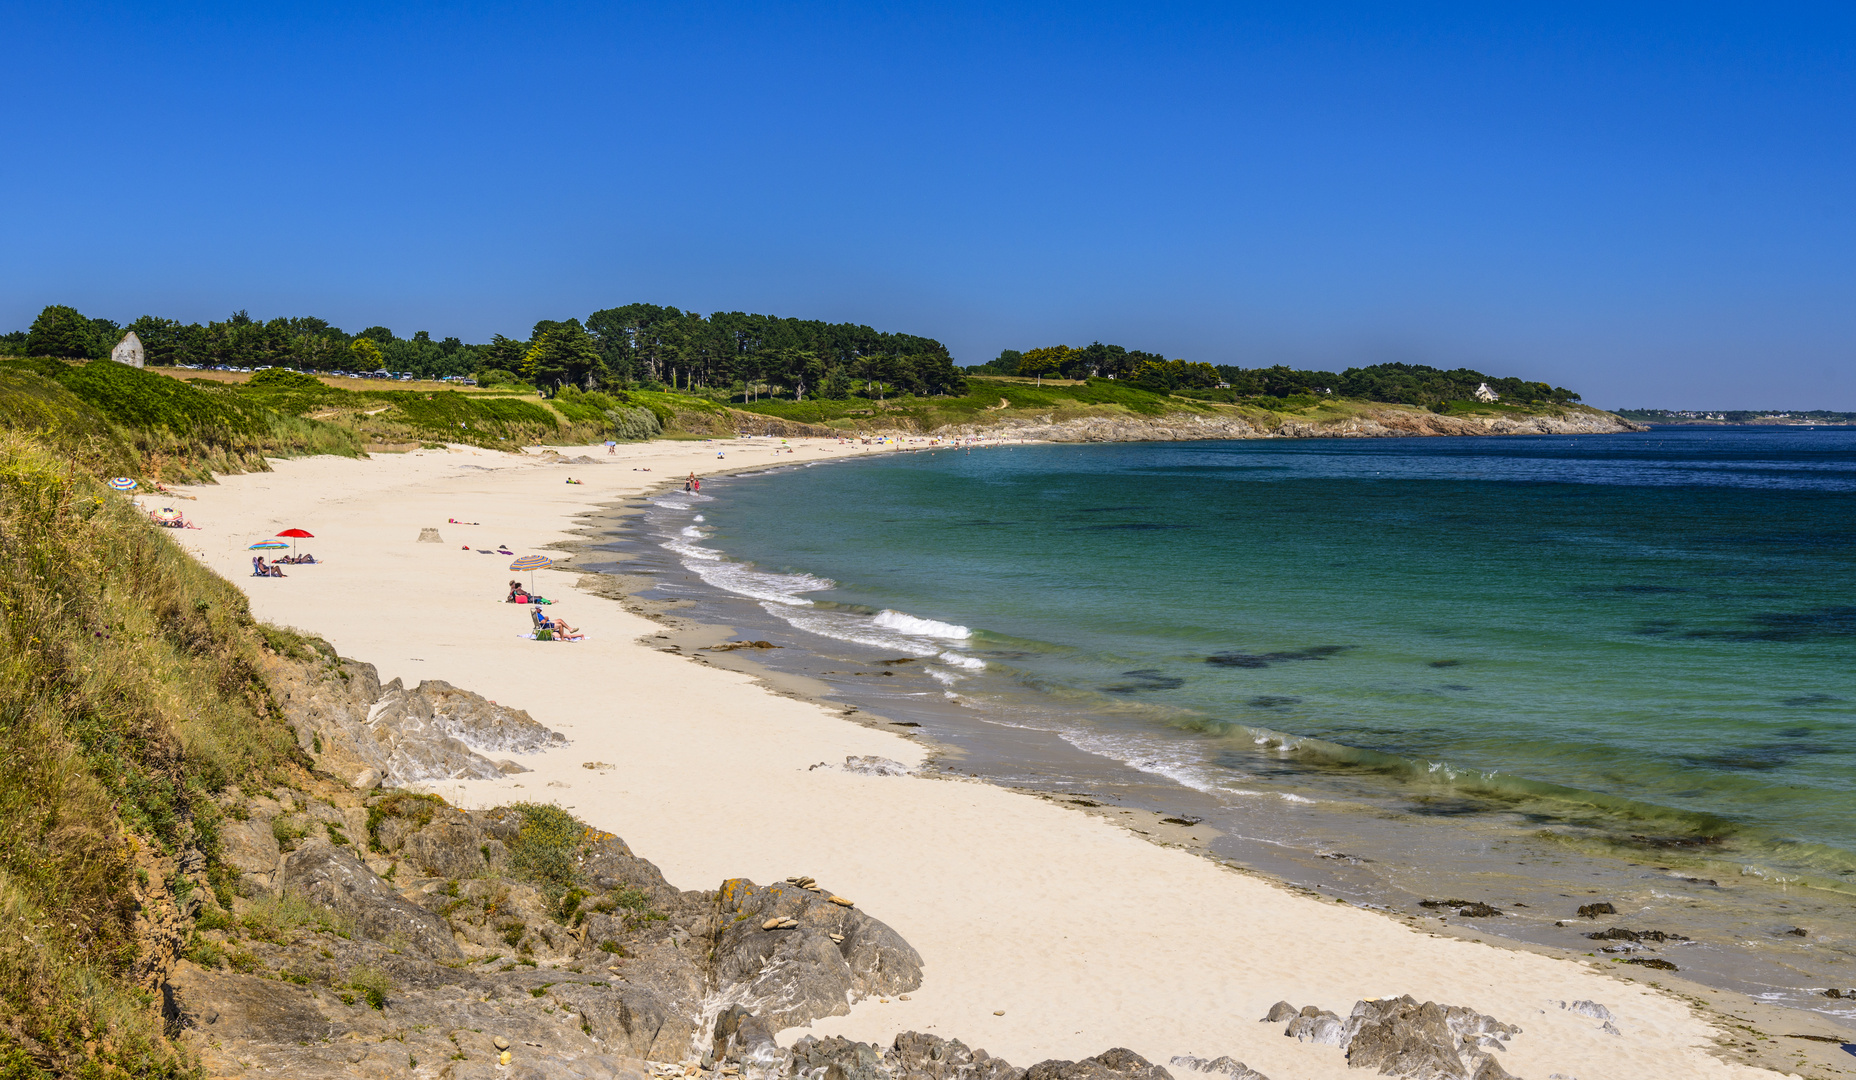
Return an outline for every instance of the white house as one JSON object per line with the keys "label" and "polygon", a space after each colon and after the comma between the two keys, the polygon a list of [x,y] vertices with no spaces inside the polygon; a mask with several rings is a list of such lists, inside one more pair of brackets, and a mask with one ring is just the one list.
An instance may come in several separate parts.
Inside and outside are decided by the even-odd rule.
{"label": "white house", "polygon": [[1493,403],[1499,400],[1500,395],[1495,392],[1485,382],[1480,384],[1474,393],[1476,400],[1486,403]]}
{"label": "white house", "polygon": [[143,368],[145,361],[144,348],[138,337],[133,331],[128,331],[112,350],[111,360],[138,368]]}

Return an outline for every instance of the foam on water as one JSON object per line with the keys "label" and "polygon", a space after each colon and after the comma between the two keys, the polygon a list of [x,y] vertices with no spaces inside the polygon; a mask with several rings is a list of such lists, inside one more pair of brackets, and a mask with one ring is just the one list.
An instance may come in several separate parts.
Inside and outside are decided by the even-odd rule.
{"label": "foam on water", "polygon": [[918,617],[897,611],[886,609],[877,614],[872,621],[876,626],[914,637],[942,638],[952,640],[967,640],[972,634],[968,627]]}

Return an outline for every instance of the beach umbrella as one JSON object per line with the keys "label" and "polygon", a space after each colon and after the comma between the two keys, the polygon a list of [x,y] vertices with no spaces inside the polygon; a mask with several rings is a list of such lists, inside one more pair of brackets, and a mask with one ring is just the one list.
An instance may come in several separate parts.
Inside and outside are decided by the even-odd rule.
{"label": "beach umbrella", "polygon": [[531,578],[531,594],[533,591],[533,571],[553,565],[554,560],[550,557],[539,555],[530,555],[516,558],[508,568],[513,571],[529,571]]}
{"label": "beach umbrella", "polygon": [[287,537],[292,539],[291,547],[293,558],[296,553],[296,547],[295,540],[299,538],[313,538],[313,534],[305,530],[298,528],[291,528],[276,534],[279,537]]}
{"label": "beach umbrella", "polygon": [[248,550],[275,550],[284,548],[290,546],[282,541],[273,539],[261,541],[250,545]]}
{"label": "beach umbrella", "polygon": [[108,481],[108,486],[117,491],[125,493],[136,489],[138,485],[136,480],[126,477],[117,477]]}

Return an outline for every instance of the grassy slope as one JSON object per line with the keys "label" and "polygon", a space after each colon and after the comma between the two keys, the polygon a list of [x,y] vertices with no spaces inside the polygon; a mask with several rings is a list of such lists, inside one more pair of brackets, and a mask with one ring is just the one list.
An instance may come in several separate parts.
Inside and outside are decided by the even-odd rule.
{"label": "grassy slope", "polygon": [[[877,430],[900,427],[926,433],[948,425],[991,424],[1025,418],[1061,420],[1087,416],[1152,418],[1178,414],[1240,417],[1271,428],[1289,418],[1320,424],[1338,422],[1366,413],[1389,409],[1424,411],[1419,407],[1341,398],[1249,398],[1227,403],[1203,400],[1187,396],[1158,394],[1110,380],[1091,380],[1086,383],[1050,380],[1040,386],[1030,380],[998,377],[970,377],[968,394],[957,398],[900,398],[881,405],[858,398],[845,401],[812,400],[803,402],[775,400],[735,406],[743,410],[846,430]],[[1471,402],[1452,402],[1448,416],[1495,416],[1556,415],[1568,410],[1551,406],[1538,408]]]}
{"label": "grassy slope", "polygon": [[264,458],[311,454],[360,455],[362,445],[353,432],[268,407],[217,384],[193,385],[107,361],[74,366],[57,360],[0,360],[0,429],[41,435],[75,456],[93,473],[174,480],[207,479],[210,474],[265,470]]}
{"label": "grassy slope", "polygon": [[[952,426],[1001,426],[1024,420],[1047,422],[1089,417],[1136,419],[1186,415],[1242,417],[1261,427],[1273,427],[1288,419],[1324,424],[1386,409],[1420,411],[1419,407],[1357,400],[1307,397],[1230,399],[1229,392],[1155,393],[1113,380],[1035,380],[1007,377],[971,377],[966,395],[954,397],[790,401],[781,398],[725,405],[719,395],[634,391],[582,395],[569,391],[550,399],[513,391],[408,390],[356,380],[359,390],[336,386],[304,374],[278,384],[193,382],[284,415],[312,418],[353,432],[356,438],[375,448],[403,448],[422,443],[461,442],[498,448],[530,444],[582,444],[601,440],[613,433],[610,408],[645,409],[654,414],[664,436],[675,437],[728,436],[742,429],[746,414],[844,432],[905,430],[925,433]],[[1567,408],[1452,402],[1450,416],[1515,416],[1564,413]]]}
{"label": "grassy slope", "polygon": [[[0,921],[0,1076],[180,1076],[192,1069],[164,1038],[157,999],[150,991],[149,924],[178,921],[189,891],[203,884],[224,892],[234,876],[218,864],[215,793],[236,777],[252,787],[287,774],[301,757],[259,670],[260,649],[299,648],[294,639],[254,624],[241,592],[203,567],[88,471],[83,454],[97,434],[65,424],[36,436],[0,432],[0,754]],[[206,856],[206,874],[180,875],[174,855],[191,850]],[[18,414],[17,391],[0,390],[0,408]]]}

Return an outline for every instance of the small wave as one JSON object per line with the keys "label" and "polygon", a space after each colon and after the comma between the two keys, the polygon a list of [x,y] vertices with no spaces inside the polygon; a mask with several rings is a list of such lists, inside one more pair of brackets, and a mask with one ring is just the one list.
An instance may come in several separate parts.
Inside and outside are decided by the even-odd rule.
{"label": "small wave", "polygon": [[706,538],[709,534],[694,525],[684,527],[680,532],[680,535],[694,539],[699,539]]}
{"label": "small wave", "polygon": [[951,686],[963,679],[959,674],[931,668],[927,670],[931,678],[945,686]]}
{"label": "small wave", "polygon": [[823,610],[805,601],[796,602],[771,598],[762,599],[774,599],[774,604],[762,603],[763,609],[800,630],[820,636],[867,646],[891,652],[899,652],[919,657],[934,655],[935,645],[886,630],[869,617],[842,611]]}
{"label": "small wave", "polygon": [[941,653],[939,659],[950,665],[974,671],[986,670],[987,665],[984,660],[949,651]]}
{"label": "small wave", "polygon": [[705,516],[699,513],[693,516],[692,520],[699,523],[705,521]]}
{"label": "small wave", "polygon": [[1164,777],[1192,789],[1209,793],[1217,790],[1216,784],[1207,778],[1203,761],[1181,748],[1163,746],[1146,739],[1125,737],[1072,729],[1058,730],[1059,737],[1079,749],[1118,761],[1136,770]]}
{"label": "small wave", "polygon": [[972,635],[968,627],[918,617],[886,608],[877,614],[873,621],[876,626],[913,636],[966,640]]}
{"label": "small wave", "polygon": [[[751,565],[726,560],[720,551],[704,547],[679,537],[670,537],[661,546],[680,556],[684,566],[713,587],[754,599],[785,605],[804,606],[812,603],[800,594],[834,588],[836,582],[806,574],[775,574],[754,569]],[[683,529],[685,536],[695,532],[694,527]]]}

